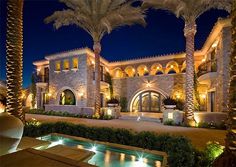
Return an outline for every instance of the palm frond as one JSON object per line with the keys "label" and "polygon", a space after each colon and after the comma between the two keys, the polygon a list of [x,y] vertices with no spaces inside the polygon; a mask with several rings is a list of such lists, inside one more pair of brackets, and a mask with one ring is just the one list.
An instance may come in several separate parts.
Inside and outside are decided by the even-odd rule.
{"label": "palm frond", "polygon": [[109,33],[115,28],[127,25],[139,24],[144,25],[146,24],[145,19],[145,11],[138,7],[133,7],[132,3],[139,0],[78,0],[60,0],[60,2],[63,2],[69,9],[61,11],[56,11],[50,16],[45,19],[45,23],[49,23],[53,22],[54,27],[57,29],[63,26],[73,25],[73,24],[78,26],[82,28],[88,32],[92,37],[95,41],[100,41],[104,34]]}
{"label": "palm frond", "polygon": [[221,9],[225,10],[229,12],[231,11],[232,1],[233,0],[143,0],[143,4],[142,6],[143,8],[147,8],[151,7],[151,8],[167,10],[174,13],[177,17],[182,17],[185,21],[186,22],[190,22],[194,21],[202,14],[208,10],[215,8],[216,9]]}

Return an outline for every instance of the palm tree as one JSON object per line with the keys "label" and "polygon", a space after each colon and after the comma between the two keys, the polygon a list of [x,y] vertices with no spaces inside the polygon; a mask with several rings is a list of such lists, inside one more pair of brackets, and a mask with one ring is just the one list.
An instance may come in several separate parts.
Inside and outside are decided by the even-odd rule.
{"label": "palm tree", "polygon": [[224,151],[216,160],[213,164],[214,167],[221,167],[236,166],[236,102],[235,104],[236,98],[236,0],[233,0],[232,13],[231,12],[232,24],[232,51],[230,59],[230,73],[229,94],[229,105],[228,126],[228,132],[226,138],[226,146]]}
{"label": "palm tree", "polygon": [[101,45],[101,41],[104,35],[109,33],[116,28],[127,25],[140,24],[145,25],[144,11],[139,7],[132,7],[132,3],[138,0],[77,0],[60,0],[60,2],[64,2],[68,9],[54,12],[53,14],[45,19],[45,22],[48,23],[53,22],[56,29],[57,29],[63,26],[75,25],[85,30],[92,38],[94,43],[93,47],[95,55],[95,101],[95,111],[96,115],[100,116],[100,59]]}
{"label": "palm tree", "polygon": [[181,17],[185,22],[184,34],[186,39],[186,95],[185,118],[185,123],[188,125],[193,126],[195,125],[194,112],[194,44],[195,34],[197,30],[196,21],[197,18],[206,11],[213,8],[220,9],[224,9],[228,11],[230,11],[231,5],[231,0],[143,0],[143,8],[152,7],[156,9],[161,9],[169,11],[174,13],[177,17]]}
{"label": "palm tree", "polygon": [[7,59],[6,64],[7,74],[6,72],[7,78],[7,102],[6,111],[17,117],[23,121],[24,123],[24,115],[22,111],[22,73],[23,61],[22,62],[23,47],[23,0],[8,0],[7,5],[7,38],[6,42],[7,52]]}

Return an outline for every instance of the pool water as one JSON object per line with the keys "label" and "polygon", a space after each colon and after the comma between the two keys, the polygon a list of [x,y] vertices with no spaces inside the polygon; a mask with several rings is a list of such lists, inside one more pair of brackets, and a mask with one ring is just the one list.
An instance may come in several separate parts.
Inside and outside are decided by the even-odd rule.
{"label": "pool water", "polygon": [[92,157],[87,163],[101,167],[161,167],[162,165],[163,157],[160,155],[152,154],[144,152],[139,151],[135,151],[121,148],[109,146],[107,145],[94,143],[94,142],[78,140],[73,139],[64,137],[57,135],[48,135],[38,138],[38,139],[52,142],[53,143],[49,146],[51,147],[59,144],[76,147],[82,149],[93,151],[96,154],[92,156]]}

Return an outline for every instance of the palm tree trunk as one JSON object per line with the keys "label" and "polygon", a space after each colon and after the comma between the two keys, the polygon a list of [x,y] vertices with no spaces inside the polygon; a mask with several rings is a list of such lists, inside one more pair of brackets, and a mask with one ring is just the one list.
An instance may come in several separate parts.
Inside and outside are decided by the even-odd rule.
{"label": "palm tree trunk", "polygon": [[93,47],[95,55],[95,114],[96,116],[100,116],[101,99],[100,94],[100,84],[101,76],[100,72],[101,74],[100,65],[100,58],[101,46],[100,42],[94,42],[94,46]]}
{"label": "palm tree trunk", "polygon": [[22,72],[23,64],[22,60],[23,48],[23,0],[8,0],[7,5],[7,38],[6,42],[7,52],[7,59],[6,63],[7,73],[7,104],[6,111],[10,113],[20,119],[24,122],[24,116],[22,108]]}
{"label": "palm tree trunk", "polygon": [[226,142],[226,148],[229,149],[236,155],[236,57],[235,59],[236,55],[236,1],[234,1],[233,9],[232,12],[231,17],[232,15],[232,52],[230,60],[230,75],[229,94],[229,107],[228,126],[228,132]]}
{"label": "palm tree trunk", "polygon": [[195,21],[191,21],[193,22],[186,22],[185,25],[184,33],[186,38],[186,87],[185,92],[186,96],[185,115],[185,122],[186,124],[191,126],[195,126],[194,113],[194,42],[196,30],[196,26]]}
{"label": "palm tree trunk", "polygon": [[212,166],[215,167],[223,167],[236,166],[236,105],[235,100],[236,102],[236,58],[235,60],[236,54],[236,0],[233,1],[233,6],[231,15],[232,19],[232,51],[230,59],[230,73],[229,94],[229,105],[228,122],[227,120],[228,128],[228,132],[226,136],[225,149],[223,153],[215,160]]}

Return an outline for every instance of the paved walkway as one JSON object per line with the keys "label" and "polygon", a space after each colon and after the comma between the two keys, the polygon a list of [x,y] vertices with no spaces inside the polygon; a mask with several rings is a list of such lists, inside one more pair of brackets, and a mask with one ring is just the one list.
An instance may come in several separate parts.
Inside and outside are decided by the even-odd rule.
{"label": "paved walkway", "polygon": [[42,122],[56,122],[60,121],[73,123],[76,124],[83,124],[88,126],[105,127],[123,128],[128,129],[139,132],[142,131],[152,131],[158,133],[158,134],[162,133],[167,133],[173,135],[180,135],[185,136],[190,139],[195,146],[200,149],[204,148],[205,144],[209,141],[217,141],[221,144],[224,145],[224,139],[226,135],[226,131],[222,130],[217,130],[198,128],[176,127],[178,126],[167,126],[160,123],[153,122],[149,122],[130,120],[121,120],[117,119],[111,120],[97,120],[78,118],[59,117],[57,116],[36,115],[34,114],[26,114],[26,119],[28,120],[32,118],[34,118]]}

